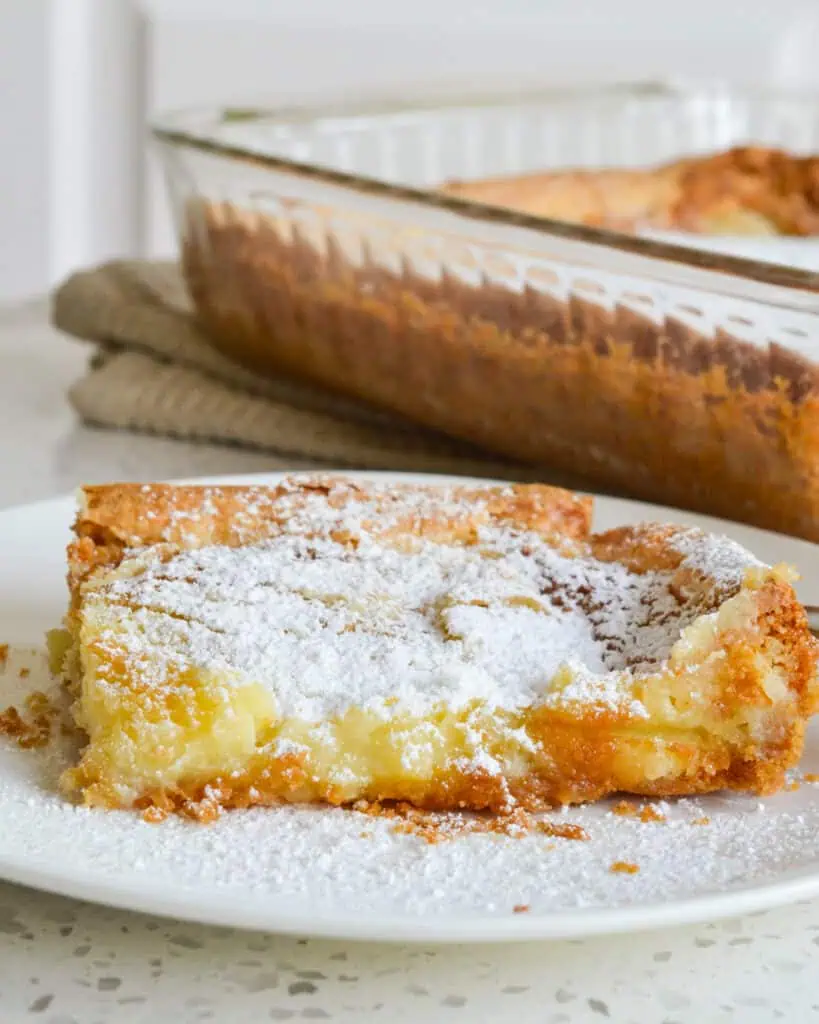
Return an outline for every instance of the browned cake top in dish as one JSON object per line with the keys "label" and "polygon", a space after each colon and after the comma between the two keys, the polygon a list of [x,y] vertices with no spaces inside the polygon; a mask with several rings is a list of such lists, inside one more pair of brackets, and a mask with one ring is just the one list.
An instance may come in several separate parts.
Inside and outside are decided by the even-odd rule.
{"label": "browned cake top in dish", "polygon": [[796,156],[777,149],[758,146],[743,146],[709,156],[683,159],[652,169],[589,169],[546,172],[465,182],[448,182],[441,188],[446,194],[552,218],[622,230],[636,230],[642,228],[674,229],[703,234],[772,235],[809,236],[819,233],[819,156]]}

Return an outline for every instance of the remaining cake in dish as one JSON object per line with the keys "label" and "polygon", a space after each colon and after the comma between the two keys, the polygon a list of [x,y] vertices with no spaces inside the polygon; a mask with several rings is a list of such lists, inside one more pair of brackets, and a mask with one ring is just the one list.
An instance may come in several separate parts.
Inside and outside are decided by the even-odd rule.
{"label": "remaining cake in dish", "polygon": [[547,172],[467,182],[448,182],[442,189],[447,194],[550,218],[629,231],[644,228],[687,231],[707,235],[781,235],[804,236],[819,234],[819,156],[799,157],[767,147],[741,147],[714,155],[680,160],[657,168],[642,170],[603,169]]}
{"label": "remaining cake in dish", "polygon": [[786,573],[766,567],[734,542],[689,529],[647,525],[590,535],[591,500],[546,486],[400,486],[296,477],[272,488],[115,485],[85,489],[69,557],[70,604],[65,632],[53,638],[88,744],[64,784],[95,806],[180,809],[206,817],[221,808],[289,801],[405,800],[421,807],[505,810],[592,800],[616,791],[662,795],[699,793],[725,788],[770,793],[800,756],[805,720],[817,707],[816,646]]}

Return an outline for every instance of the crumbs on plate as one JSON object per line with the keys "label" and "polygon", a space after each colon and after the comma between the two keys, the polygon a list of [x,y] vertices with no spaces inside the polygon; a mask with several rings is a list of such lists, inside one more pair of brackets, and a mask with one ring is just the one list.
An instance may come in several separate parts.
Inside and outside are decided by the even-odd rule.
{"label": "crumbs on plate", "polygon": [[633,875],[639,872],[639,866],[635,863],[618,860],[612,863],[609,869],[611,873],[619,873]]}
{"label": "crumbs on plate", "polygon": [[619,800],[612,808],[612,813],[617,816],[624,817],[635,817],[644,823],[654,822],[661,823],[667,820],[665,814],[656,809],[652,804],[648,803],[639,806],[633,802],[628,800]]}
{"label": "crumbs on plate", "polygon": [[34,691],[27,696],[24,703],[24,714],[16,706],[10,706],[0,712],[0,734],[15,740],[22,749],[35,749],[47,745],[51,738],[54,725],[60,711],[45,694],[39,691]]}

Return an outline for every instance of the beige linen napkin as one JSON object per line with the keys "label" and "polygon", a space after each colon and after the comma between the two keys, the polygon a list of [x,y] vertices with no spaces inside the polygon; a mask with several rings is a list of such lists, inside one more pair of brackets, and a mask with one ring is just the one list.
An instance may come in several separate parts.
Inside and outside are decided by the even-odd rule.
{"label": "beige linen napkin", "polygon": [[53,295],[52,321],[60,330],[97,345],[87,373],[70,391],[70,402],[84,421],[97,426],[132,430],[197,441],[233,444],[330,466],[456,474],[517,479],[544,479],[567,486],[582,486],[579,480],[493,458],[468,445],[364,405],[291,380],[264,378],[230,361],[210,345],[207,337],[196,324],[178,267],[171,263],[118,261],[72,275]]}

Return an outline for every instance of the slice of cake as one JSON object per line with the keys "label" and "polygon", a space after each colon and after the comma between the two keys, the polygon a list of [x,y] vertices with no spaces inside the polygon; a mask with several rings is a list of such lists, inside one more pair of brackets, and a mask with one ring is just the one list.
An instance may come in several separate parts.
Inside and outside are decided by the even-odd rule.
{"label": "slice of cake", "polygon": [[805,721],[817,704],[817,647],[785,571],[767,568],[735,543],[693,530],[646,525],[590,535],[591,500],[545,486],[398,486],[313,478],[288,480],[272,488],[113,485],[85,489],[69,555],[70,610],[57,648],[87,745],[64,784],[92,805],[176,809],[206,817],[221,808],[289,801],[405,800],[424,808],[505,810],[592,800],[616,791],[652,795],[692,794],[727,788],[770,793],[800,756]]}

